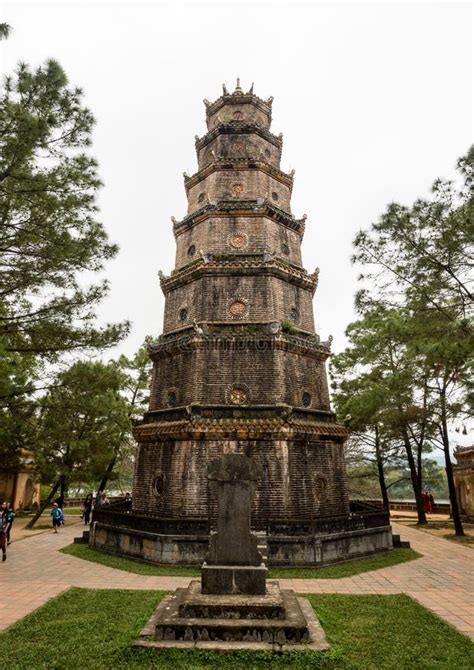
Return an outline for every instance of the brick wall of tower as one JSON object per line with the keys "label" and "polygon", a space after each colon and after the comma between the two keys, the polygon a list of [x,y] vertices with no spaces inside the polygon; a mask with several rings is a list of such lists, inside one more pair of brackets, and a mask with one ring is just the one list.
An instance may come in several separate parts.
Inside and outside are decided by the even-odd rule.
{"label": "brick wall of tower", "polygon": [[[204,276],[170,291],[166,297],[164,320],[164,333],[192,324],[193,320],[202,321],[234,321],[228,309],[233,300],[242,299],[247,302],[247,313],[239,321],[269,322],[291,320],[297,327],[310,332],[314,332],[311,292],[277,277],[261,274],[246,276],[236,275],[212,275]],[[181,318],[185,313],[181,311],[186,309],[186,319]]]}
{"label": "brick wall of tower", "polygon": [[150,402],[150,410],[169,408],[171,391],[176,405],[201,404],[229,404],[230,389],[234,386],[241,386],[247,391],[247,404],[258,405],[286,404],[297,407],[305,407],[303,396],[306,393],[306,409],[329,410],[329,400],[324,363],[317,358],[294,351],[276,349],[271,338],[256,344],[253,335],[237,340],[208,341],[203,343],[203,348],[188,350],[183,347],[172,354],[155,360]]}
{"label": "brick wall of tower", "polygon": [[[195,440],[171,441],[157,444],[140,446],[136,469],[136,481],[141,484],[135,487],[133,495],[135,511],[159,514],[167,518],[178,519],[195,519],[206,518],[214,503],[209,493],[206,472],[208,461],[230,451],[249,454],[262,466],[263,478],[258,482],[256,495],[253,502],[252,521],[254,526],[265,526],[267,522],[287,519],[291,521],[303,520],[308,522],[320,516],[341,515],[348,512],[347,486],[342,445],[333,441],[289,440],[224,440]],[[162,477],[162,491],[158,495],[153,484],[157,477]]]}
{"label": "brick wall of tower", "polygon": [[240,250],[245,253],[260,252],[265,250],[272,252],[296,265],[301,266],[301,239],[297,232],[265,216],[254,217],[236,216],[230,217],[211,217],[185,230],[178,235],[176,241],[176,268],[179,269],[199,257],[201,251],[206,254],[218,254],[236,252],[236,248],[232,246],[232,239],[235,234],[243,235],[246,242]]}
{"label": "brick wall of tower", "polygon": [[217,170],[212,172],[198,183],[190,187],[188,191],[188,214],[193,213],[209,201],[222,199],[227,200],[235,200],[264,198],[274,203],[281,209],[287,212],[291,212],[290,202],[291,194],[289,186],[263,171],[255,169],[240,169]]}
{"label": "brick wall of tower", "polygon": [[244,133],[232,134],[218,135],[215,139],[211,141],[198,152],[198,163],[200,170],[218,158],[234,158],[238,159],[247,158],[264,160],[274,167],[279,168],[280,164],[280,148],[268,140],[256,134]]}
{"label": "brick wall of tower", "polygon": [[236,121],[244,121],[254,123],[263,128],[268,128],[270,125],[270,118],[269,113],[252,104],[248,104],[247,102],[229,101],[231,104],[222,106],[209,114],[207,118],[207,125],[210,130],[221,124]]}

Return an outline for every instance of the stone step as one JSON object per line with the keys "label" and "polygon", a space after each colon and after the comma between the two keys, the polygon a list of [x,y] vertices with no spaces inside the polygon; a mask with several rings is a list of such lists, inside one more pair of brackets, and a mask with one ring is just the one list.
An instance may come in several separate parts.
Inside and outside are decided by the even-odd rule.
{"label": "stone step", "polygon": [[73,542],[77,544],[89,544],[89,541],[90,531],[89,530],[83,531],[82,536],[76,537],[74,538]]}
{"label": "stone step", "polygon": [[402,540],[399,534],[393,534],[392,537],[393,547],[396,548],[410,548],[410,543],[411,542]]}
{"label": "stone step", "polygon": [[[275,643],[280,645],[290,643],[296,644],[307,643],[310,637],[306,618],[293,591],[276,589],[278,594],[258,596],[210,596],[206,594],[200,597],[193,594],[193,582],[188,589],[177,589],[175,596],[163,600],[158,607],[153,624],[155,641],[231,641]],[[226,615],[222,618],[212,617],[220,611]],[[252,611],[254,605],[263,610],[259,613]],[[200,601],[208,607],[199,607]],[[186,611],[189,616],[179,616]],[[205,609],[207,614],[212,616],[202,616]],[[192,617],[189,613],[201,615]]]}

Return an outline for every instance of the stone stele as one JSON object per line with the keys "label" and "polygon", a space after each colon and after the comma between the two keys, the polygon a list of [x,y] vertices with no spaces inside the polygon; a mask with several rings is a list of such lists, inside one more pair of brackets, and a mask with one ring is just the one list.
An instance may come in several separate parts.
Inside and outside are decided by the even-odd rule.
{"label": "stone stele", "polygon": [[202,567],[201,585],[196,579],[185,589],[178,589],[174,595],[164,598],[134,645],[158,648],[202,648],[220,651],[244,649],[285,651],[298,649],[323,651],[329,648],[322,629],[308,601],[296,597],[293,591],[280,589],[278,581],[266,581],[266,567],[257,548],[257,539],[250,531],[250,505],[255,483],[262,472],[252,459],[242,454],[228,453],[208,464],[208,475],[213,493],[217,496],[217,532],[211,535],[208,560]]}

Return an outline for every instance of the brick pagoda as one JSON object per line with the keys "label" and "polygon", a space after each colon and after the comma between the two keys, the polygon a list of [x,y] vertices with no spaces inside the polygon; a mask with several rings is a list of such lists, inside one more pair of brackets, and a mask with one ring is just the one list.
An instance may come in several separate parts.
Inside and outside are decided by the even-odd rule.
{"label": "brick pagoda", "polygon": [[[342,558],[324,551],[317,534],[352,531],[343,452],[347,429],[337,423],[330,407],[325,363],[330,354],[330,342],[321,342],[315,331],[312,301],[318,282],[318,271],[309,274],[302,264],[301,249],[306,217],[297,218],[290,212],[293,175],[280,170],[283,136],[271,133],[272,98],[263,101],[250,90],[245,94],[238,83],[232,94],[224,86],[223,95],[212,103],[205,100],[207,133],[196,141],[198,171],[192,176],[184,175],[188,214],[180,221],[172,220],[177,249],[175,268],[170,276],[159,275],[165,299],[163,334],[150,346],[153,374],[149,411],[134,432],[138,445],[133,494],[133,514],[141,531],[157,533],[159,548],[149,549],[149,560],[180,562],[201,557],[207,546],[208,520],[216,516],[206,474],[208,462],[227,452],[243,453],[255,460],[263,472],[252,507],[252,527],[268,534],[269,562],[325,562]],[[387,548],[387,518],[383,518],[384,538],[375,549]]]}

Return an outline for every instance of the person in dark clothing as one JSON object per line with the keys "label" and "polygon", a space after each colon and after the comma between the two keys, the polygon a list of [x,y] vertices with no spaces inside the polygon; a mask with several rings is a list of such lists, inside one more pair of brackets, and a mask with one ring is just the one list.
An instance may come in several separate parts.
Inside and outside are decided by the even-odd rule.
{"label": "person in dark clothing", "polygon": [[430,512],[433,513],[434,511],[434,504],[435,506],[434,498],[430,490],[427,493],[429,499],[430,507]]}
{"label": "person in dark clothing", "polygon": [[7,545],[11,545],[11,531],[13,523],[15,516],[15,514],[11,503],[8,503],[7,508],[7,516],[8,524],[6,533],[7,535]]}
{"label": "person in dark clothing", "polygon": [[5,561],[7,557],[6,549],[7,545],[7,528],[9,523],[8,518],[8,509],[6,501],[2,503],[2,506],[0,512],[0,546],[2,553],[2,561]]}
{"label": "person in dark clothing", "polygon": [[90,517],[92,509],[93,502],[93,498],[92,494],[88,494],[85,499],[83,505],[83,517],[85,525],[89,525],[90,521]]}

